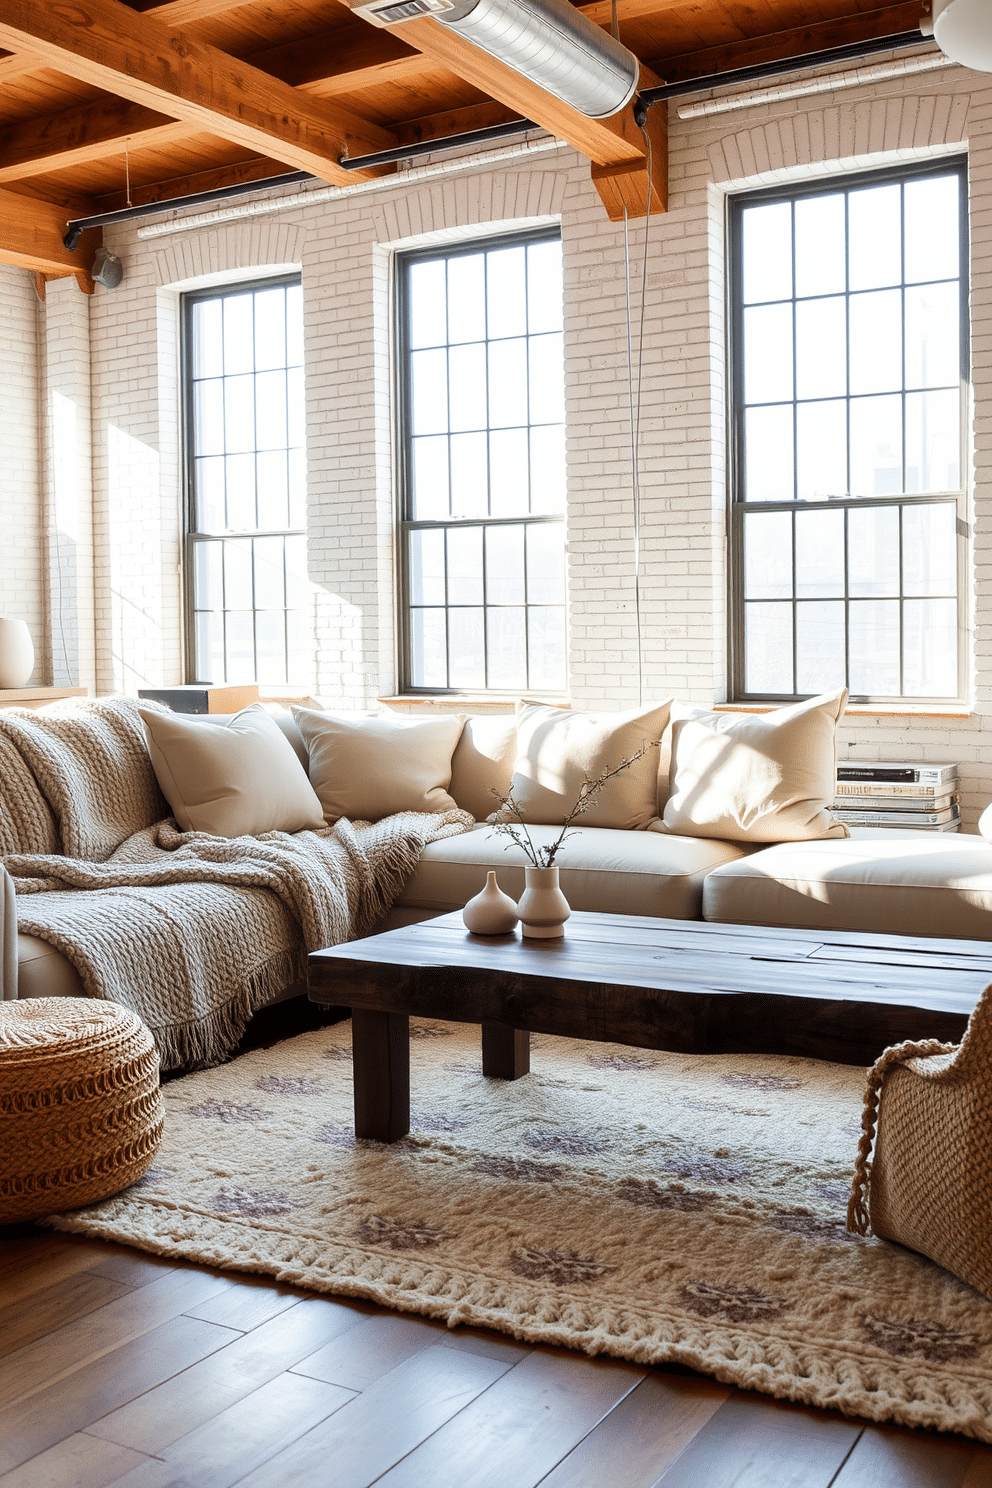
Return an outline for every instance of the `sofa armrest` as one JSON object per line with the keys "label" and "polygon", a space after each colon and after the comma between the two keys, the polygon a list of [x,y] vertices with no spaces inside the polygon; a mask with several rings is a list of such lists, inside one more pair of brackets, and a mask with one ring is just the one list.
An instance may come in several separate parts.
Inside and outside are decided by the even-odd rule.
{"label": "sofa armrest", "polygon": [[0,1000],[12,1000],[18,997],[18,962],[16,902],[13,882],[4,867],[0,864]]}

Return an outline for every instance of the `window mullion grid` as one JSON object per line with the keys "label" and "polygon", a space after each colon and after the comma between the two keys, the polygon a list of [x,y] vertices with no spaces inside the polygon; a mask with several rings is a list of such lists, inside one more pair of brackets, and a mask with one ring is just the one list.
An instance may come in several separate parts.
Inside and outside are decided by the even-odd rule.
{"label": "window mullion grid", "polygon": [[795,504],[791,513],[792,575],[792,597],[791,601],[792,623],[792,689],[794,695],[798,689],[798,642],[797,638],[798,620],[796,521]]}
{"label": "window mullion grid", "polygon": [[[791,312],[792,389],[793,459],[793,502],[797,504],[799,491],[798,364],[795,229],[795,202],[790,203]],[[792,668],[793,693],[798,690],[798,582],[796,532],[796,508],[794,504],[791,523],[792,545]]]}

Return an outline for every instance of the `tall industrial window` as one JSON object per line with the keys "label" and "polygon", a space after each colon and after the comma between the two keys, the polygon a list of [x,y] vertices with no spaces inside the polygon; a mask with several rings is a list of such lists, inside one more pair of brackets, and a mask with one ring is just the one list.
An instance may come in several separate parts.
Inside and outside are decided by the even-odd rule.
{"label": "tall industrial window", "polygon": [[967,407],[966,182],[964,161],[953,162],[737,196],[730,204],[731,301],[733,685],[737,699],[801,697],[847,684],[853,700],[957,699],[963,692],[961,635],[966,472],[964,433]]}
{"label": "tall industrial window", "polygon": [[557,235],[543,234],[473,243],[447,251],[404,255],[398,262],[402,565],[405,671],[402,684],[409,690],[564,691],[566,684],[564,522],[565,490],[561,243]]}
{"label": "tall industrial window", "polygon": [[193,680],[217,683],[254,681],[275,686],[307,677],[304,424],[302,293],[298,279],[271,279],[233,289],[184,296],[183,343],[187,493],[186,584],[189,664]]}

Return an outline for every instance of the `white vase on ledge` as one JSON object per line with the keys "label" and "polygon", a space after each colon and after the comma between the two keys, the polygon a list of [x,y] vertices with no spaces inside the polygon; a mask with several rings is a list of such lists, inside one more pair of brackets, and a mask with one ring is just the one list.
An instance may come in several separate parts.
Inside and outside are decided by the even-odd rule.
{"label": "white vase on ledge", "polygon": [[564,923],[570,915],[570,909],[566,899],[559,886],[559,871],[557,866],[545,867],[526,867],[525,872],[525,891],[517,906],[523,938],[560,939],[564,934]]}
{"label": "white vase on ledge", "polygon": [[19,689],[25,686],[34,668],[34,651],[28,626],[21,620],[0,616],[0,689]]}
{"label": "white vase on ledge", "polygon": [[463,920],[470,933],[482,935],[503,935],[515,930],[518,918],[517,907],[513,900],[499,888],[495,871],[488,871],[486,884],[482,891],[467,903],[463,910]]}

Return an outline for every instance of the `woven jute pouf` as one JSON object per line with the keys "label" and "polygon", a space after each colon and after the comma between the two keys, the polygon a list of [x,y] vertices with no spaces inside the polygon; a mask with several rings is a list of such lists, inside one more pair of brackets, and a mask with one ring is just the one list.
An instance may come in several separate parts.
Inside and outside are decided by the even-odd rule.
{"label": "woven jute pouf", "polygon": [[149,1030],[135,1014],[113,1002],[87,998],[51,997],[0,1002],[0,1223],[23,1221],[94,1203],[133,1183],[148,1168],[163,1132],[163,1107],[159,1090],[159,1059]]}
{"label": "woven jute pouf", "polygon": [[992,1298],[992,985],[983,991],[959,1047],[931,1041],[898,1045],[886,1050],[869,1073],[863,1125],[847,1227],[862,1234],[871,1232],[922,1253],[987,1296]]}

